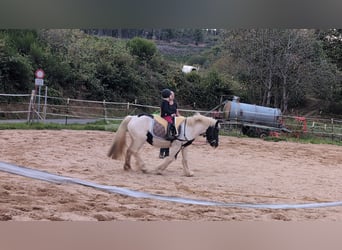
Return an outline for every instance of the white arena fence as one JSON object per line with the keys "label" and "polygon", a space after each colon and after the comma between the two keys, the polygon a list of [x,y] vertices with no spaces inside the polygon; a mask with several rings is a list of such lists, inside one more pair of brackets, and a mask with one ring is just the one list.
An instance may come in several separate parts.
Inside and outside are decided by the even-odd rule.
{"label": "white arena fence", "polygon": [[[109,121],[112,120],[122,120],[127,115],[134,115],[144,113],[151,114],[160,112],[160,106],[147,105],[127,102],[117,102],[86,100],[38,95],[33,96],[26,94],[0,94],[0,120],[19,120],[26,119],[29,121],[43,121],[47,119],[66,119],[66,123],[68,118],[81,119],[104,119]],[[200,110],[179,109],[182,115],[189,116],[197,112],[204,114],[208,113],[208,111]]]}
{"label": "white arena fence", "polygon": [[[88,100],[38,95],[30,94],[0,94],[0,122],[10,120],[14,122],[17,120],[25,120],[28,122],[43,122],[47,120],[57,119],[66,124],[71,123],[70,120],[80,119],[87,120],[104,120],[108,122],[116,120],[121,120],[127,115],[134,115],[144,113],[150,114],[155,113],[159,113],[160,107],[158,106],[126,102],[116,102]],[[308,135],[318,137],[330,138],[333,140],[342,141],[342,120],[334,118],[326,119],[311,117],[305,117],[305,121],[302,120],[303,117],[293,116],[283,116],[286,126],[298,137],[302,137]],[[191,116],[197,112],[209,116],[222,115],[222,113],[213,111],[187,109],[179,108],[180,113],[185,116]],[[241,133],[238,127],[240,123],[232,121],[224,121],[223,127],[226,133]]]}

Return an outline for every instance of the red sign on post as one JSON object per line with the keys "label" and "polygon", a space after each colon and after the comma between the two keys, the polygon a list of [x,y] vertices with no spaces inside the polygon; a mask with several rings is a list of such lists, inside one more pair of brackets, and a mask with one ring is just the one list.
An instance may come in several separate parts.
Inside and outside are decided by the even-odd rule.
{"label": "red sign on post", "polygon": [[45,75],[45,72],[41,69],[37,69],[39,70],[36,70],[35,74],[36,78],[41,79],[43,79]]}

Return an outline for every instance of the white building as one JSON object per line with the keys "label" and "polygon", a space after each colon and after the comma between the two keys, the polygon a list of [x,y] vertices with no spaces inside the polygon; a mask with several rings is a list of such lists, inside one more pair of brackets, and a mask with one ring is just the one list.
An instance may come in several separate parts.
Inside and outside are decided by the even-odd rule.
{"label": "white building", "polygon": [[189,73],[193,71],[198,71],[199,69],[199,67],[192,66],[186,65],[184,65],[182,69],[182,72],[185,73]]}

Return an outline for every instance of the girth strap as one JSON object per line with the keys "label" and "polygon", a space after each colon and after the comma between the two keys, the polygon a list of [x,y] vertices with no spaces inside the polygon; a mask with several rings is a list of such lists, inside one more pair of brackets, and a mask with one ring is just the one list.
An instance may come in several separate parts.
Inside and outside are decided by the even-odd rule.
{"label": "girth strap", "polygon": [[176,154],[175,155],[175,159],[177,159],[177,157],[180,151],[186,147],[192,144],[195,139],[191,139],[193,140],[190,140],[183,144]]}

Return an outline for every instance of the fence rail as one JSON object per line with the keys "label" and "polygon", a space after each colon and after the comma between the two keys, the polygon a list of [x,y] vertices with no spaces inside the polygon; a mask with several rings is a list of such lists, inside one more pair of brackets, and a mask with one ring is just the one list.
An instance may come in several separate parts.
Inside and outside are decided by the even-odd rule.
{"label": "fence rail", "polygon": [[[127,115],[134,115],[142,113],[159,113],[160,106],[147,105],[127,102],[115,102],[77,99],[39,95],[31,94],[0,94],[0,120],[17,119],[27,119],[27,121],[45,121],[45,119],[65,119],[65,124],[67,124],[69,119],[103,119],[107,121],[114,120],[120,120]],[[309,135],[330,138],[334,140],[342,141],[342,120],[334,118],[327,119],[311,117],[283,116],[284,123],[289,130],[298,137]],[[179,108],[181,115],[188,116],[198,113],[214,117],[222,112],[202,110],[193,110]],[[230,129],[237,128],[242,124],[238,121],[224,121],[224,127]],[[40,102],[35,100],[40,99]]]}

